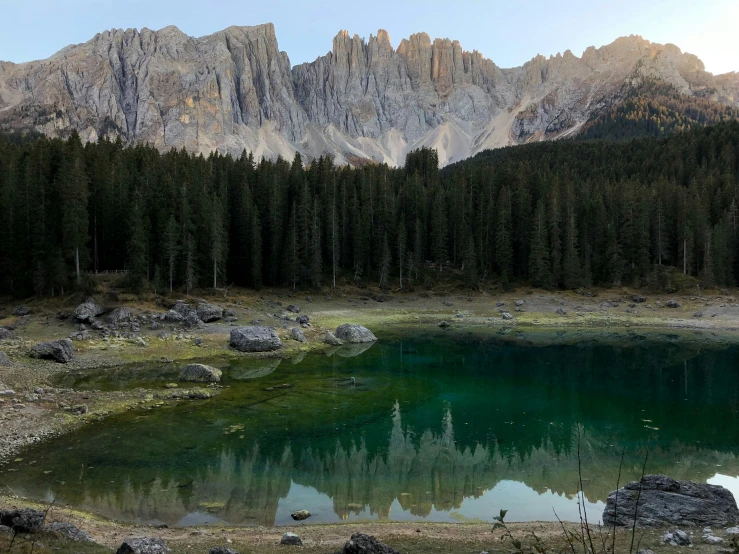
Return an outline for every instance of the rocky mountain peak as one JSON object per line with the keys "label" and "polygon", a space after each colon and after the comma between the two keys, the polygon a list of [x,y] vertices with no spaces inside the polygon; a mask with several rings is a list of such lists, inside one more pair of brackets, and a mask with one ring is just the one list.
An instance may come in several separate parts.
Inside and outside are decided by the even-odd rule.
{"label": "rocky mountain peak", "polygon": [[599,48],[590,47],[578,58],[570,50],[547,58],[539,54],[521,67],[501,69],[479,52],[466,52],[458,40],[431,37],[422,31],[402,40],[394,50],[388,32],[381,29],[367,40],[343,30],[335,36],[331,53],[292,68],[287,53],[280,51],[274,25],[234,26],[205,37],[193,38],[172,25],[159,30],[114,29],[100,33],[86,43],[67,47],[45,61],[16,64],[0,62],[0,124],[6,128],[31,127],[55,137],[77,129],[84,141],[121,135],[127,143],[148,142],[164,150],[174,147],[205,153],[215,150],[239,155],[244,148],[258,157],[291,156],[298,150],[307,160],[328,153],[339,163],[367,160],[401,165],[408,150],[422,146],[437,148],[442,164],[456,161],[486,148],[576,134],[588,119],[619,100],[624,84],[654,78],[688,94],[739,107],[739,74],[715,77],[707,72],[699,59],[675,46],[652,43],[635,34]]}

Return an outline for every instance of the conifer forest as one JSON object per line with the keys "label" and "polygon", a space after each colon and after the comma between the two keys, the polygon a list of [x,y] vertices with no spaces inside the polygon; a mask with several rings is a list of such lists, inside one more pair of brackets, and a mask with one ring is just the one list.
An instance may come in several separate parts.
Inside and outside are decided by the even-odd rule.
{"label": "conifer forest", "polygon": [[527,285],[548,289],[627,285],[673,289],[686,279],[703,287],[736,285],[739,274],[739,208],[739,122],[727,122],[660,138],[637,138],[626,141],[574,140],[538,143],[483,152],[471,159],[440,169],[435,150],[411,151],[402,169],[372,164],[354,168],[334,165],[330,158],[257,160],[251,156],[195,155],[180,150],[161,153],[153,148],[106,141],[83,145],[76,133],[66,140],[29,136],[7,136],[0,141],[0,295],[56,295],[83,284],[88,272],[125,271],[126,284],[133,290],[182,291],[204,288],[279,286],[306,289],[354,284],[396,289],[427,287],[446,278],[473,289]]}

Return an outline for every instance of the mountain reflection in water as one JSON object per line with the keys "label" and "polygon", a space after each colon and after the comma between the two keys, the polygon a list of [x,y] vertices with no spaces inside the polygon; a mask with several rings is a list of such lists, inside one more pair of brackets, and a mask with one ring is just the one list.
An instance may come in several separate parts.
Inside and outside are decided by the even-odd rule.
{"label": "mountain reflection in water", "polygon": [[[468,342],[434,338],[384,342],[353,358],[310,354],[298,364],[265,365],[270,371],[242,381],[253,368],[226,368],[225,379],[233,374],[232,386],[215,399],[141,414],[128,414],[28,449],[23,458],[36,463],[0,469],[0,478],[19,493],[58,500],[117,519],[184,525],[221,524],[290,524],[290,512],[306,508],[313,514],[308,523],[372,519],[448,521],[489,521],[501,508],[508,509],[510,521],[556,519],[577,521],[577,425],[581,428],[583,479],[590,520],[600,519],[607,494],[614,488],[622,449],[627,450],[621,483],[638,478],[647,438],[652,441],[648,472],[736,486],[739,469],[737,455],[737,349],[723,347],[716,351],[661,344],[622,348],[593,345],[532,347],[481,341]],[[293,386],[280,397],[253,406],[269,388],[288,382]]]}

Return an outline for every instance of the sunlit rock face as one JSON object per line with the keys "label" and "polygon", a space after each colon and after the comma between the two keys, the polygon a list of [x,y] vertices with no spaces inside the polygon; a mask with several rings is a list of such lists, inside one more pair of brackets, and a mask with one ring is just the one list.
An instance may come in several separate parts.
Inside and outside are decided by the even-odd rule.
{"label": "sunlit rock face", "polygon": [[328,153],[339,163],[382,162],[401,166],[409,149],[426,146],[438,149],[441,164],[454,162],[489,148],[572,135],[594,114],[618,101],[625,87],[651,77],[673,85],[681,94],[698,96],[739,107],[739,79],[736,74],[713,76],[705,71],[701,60],[670,45],[658,45],[636,36],[621,38],[603,48],[588,48],[580,58],[568,51],[548,58],[537,56],[519,68],[502,69],[478,52],[466,52],[458,41],[431,38],[425,33],[414,34],[394,47],[386,30],[366,40],[342,30],[334,39],[331,51],[313,62],[292,67],[286,53],[280,52],[274,26],[232,27],[205,37],[191,38],[172,26],[159,30],[113,30],[100,33],[87,43],[69,46],[47,59],[20,64],[0,62],[0,123],[6,128],[33,128],[52,136],[65,136],[76,129],[85,141],[121,136],[126,143],[149,143],[164,151],[175,148],[204,153],[216,151],[239,155],[245,150],[258,157],[292,157],[297,150],[308,160]]}

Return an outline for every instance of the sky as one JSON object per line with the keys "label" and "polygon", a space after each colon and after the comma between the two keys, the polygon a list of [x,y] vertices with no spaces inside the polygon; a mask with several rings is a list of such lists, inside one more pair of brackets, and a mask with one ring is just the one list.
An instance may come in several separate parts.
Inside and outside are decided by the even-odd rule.
{"label": "sky", "polygon": [[114,28],[140,28],[158,29],[174,24],[190,36],[204,36],[233,25],[251,25],[274,22],[280,48],[287,52],[293,64],[311,61],[331,50],[332,38],[341,30],[367,38],[382,27],[389,32],[393,46],[414,32],[426,31],[432,38],[449,38],[459,40],[465,50],[477,50],[501,67],[519,66],[539,54],[547,56],[570,49],[578,57],[587,46],[602,46],[621,36],[636,34],[656,43],[672,43],[702,59],[708,71],[716,74],[739,70],[739,45],[735,39],[739,21],[739,0],[569,0],[557,2],[537,0],[243,0],[0,0],[0,60],[19,62],[45,58],[69,44],[85,42],[101,31]]}

